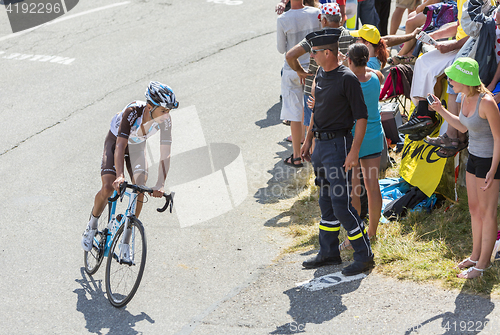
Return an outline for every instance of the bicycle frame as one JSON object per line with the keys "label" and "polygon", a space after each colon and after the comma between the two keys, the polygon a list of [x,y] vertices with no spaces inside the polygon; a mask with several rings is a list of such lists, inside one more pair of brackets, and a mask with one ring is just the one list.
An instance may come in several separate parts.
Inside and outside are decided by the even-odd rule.
{"label": "bicycle frame", "polygon": [[[130,218],[135,217],[136,208],[137,200],[139,194],[137,192],[125,190],[122,195],[129,197],[129,202],[126,210],[123,216],[120,221],[116,221],[116,210],[118,199],[112,202],[108,202],[109,206],[109,218],[107,236],[106,242],[104,250],[104,256],[108,257],[110,248],[116,233],[120,227],[124,224],[128,225]],[[135,237],[133,234],[131,237],[132,241],[131,246],[132,250],[131,254],[133,258],[134,252],[134,243]],[[112,197],[116,197],[117,193],[115,190]],[[124,233],[124,238],[128,234]],[[112,223],[112,226],[109,225]]]}

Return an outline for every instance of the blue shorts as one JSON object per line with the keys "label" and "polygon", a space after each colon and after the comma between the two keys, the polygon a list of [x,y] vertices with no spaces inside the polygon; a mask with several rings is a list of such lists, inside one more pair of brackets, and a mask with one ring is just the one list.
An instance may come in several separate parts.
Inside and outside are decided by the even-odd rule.
{"label": "blue shorts", "polygon": [[303,122],[305,126],[309,126],[312,113],[312,110],[308,107],[307,102],[309,98],[309,96],[308,94],[304,94],[304,122]]}

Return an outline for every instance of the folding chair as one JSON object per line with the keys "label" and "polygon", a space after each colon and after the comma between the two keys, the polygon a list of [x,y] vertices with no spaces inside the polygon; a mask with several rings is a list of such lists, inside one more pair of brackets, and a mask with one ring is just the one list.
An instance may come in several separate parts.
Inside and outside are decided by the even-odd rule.
{"label": "folding chair", "polygon": [[390,68],[388,76],[380,94],[379,101],[386,102],[398,102],[400,105],[404,116],[408,117],[410,110],[406,106],[409,99],[411,102],[410,92],[413,74],[413,70],[411,66],[406,64],[399,64]]}

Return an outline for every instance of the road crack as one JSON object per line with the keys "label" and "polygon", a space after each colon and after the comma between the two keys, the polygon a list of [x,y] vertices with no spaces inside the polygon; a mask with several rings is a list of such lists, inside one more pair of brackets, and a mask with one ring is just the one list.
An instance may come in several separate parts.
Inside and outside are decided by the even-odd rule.
{"label": "road crack", "polygon": [[227,50],[249,41],[275,33],[275,31],[270,31],[246,38],[227,46],[193,60],[177,63],[158,70],[148,74],[128,84],[126,84],[106,93],[105,95],[89,104],[70,113],[60,120],[44,128],[20,141],[8,149],[0,153],[0,157],[18,148],[23,144],[48,130],[53,128],[69,119],[74,115],[100,102],[110,95],[127,87],[143,81],[148,78],[152,77],[158,73],[165,71],[172,70],[176,72],[182,70],[183,67],[200,62],[201,61],[221,53]]}

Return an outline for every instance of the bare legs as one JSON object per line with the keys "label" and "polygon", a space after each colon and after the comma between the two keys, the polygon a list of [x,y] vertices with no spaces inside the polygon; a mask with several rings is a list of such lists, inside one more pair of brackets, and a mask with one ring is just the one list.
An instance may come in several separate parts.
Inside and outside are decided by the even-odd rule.
{"label": "bare legs", "polygon": [[293,157],[296,158],[301,158],[300,154],[301,140],[304,136],[302,130],[302,122],[298,121],[291,121],[290,127],[291,129],[292,143],[293,153]]}
{"label": "bare legs", "polygon": [[390,35],[394,35],[396,34],[400,24],[401,24],[402,17],[406,9],[407,8],[397,7],[396,7],[392,15],[390,26]]}
{"label": "bare legs", "polygon": [[[415,31],[416,28],[421,27],[425,23],[426,17],[423,13],[417,13],[414,11],[408,15],[408,20],[406,21],[405,34],[409,34]],[[402,56],[410,55],[412,53],[416,43],[415,38],[404,43],[403,47],[401,49],[398,54]]]}
{"label": "bare legs", "polygon": [[364,181],[368,199],[368,207],[369,219],[368,236],[371,238],[375,236],[380,218],[382,205],[382,198],[378,181],[380,161],[381,157],[366,159],[360,159],[361,167],[357,167],[353,172],[352,181],[352,206],[360,213],[361,209],[361,205],[359,193],[360,181],[360,171],[363,172]]}
{"label": "bare legs", "polygon": [[[466,179],[469,209],[471,216],[471,221],[473,240],[473,250],[470,259],[477,260],[476,268],[481,269],[485,269],[489,266],[491,254],[497,237],[497,221],[496,221],[498,197],[500,186],[500,180],[494,180],[490,188],[484,191],[480,188],[484,185],[484,179],[476,177],[467,171]],[[474,269],[465,275],[462,273],[457,276],[462,278],[472,278],[480,276],[481,272]]]}
{"label": "bare legs", "polygon": [[108,198],[112,195],[114,188],[113,190],[112,184],[116,178],[116,176],[111,174],[106,174],[101,176],[102,186],[98,193],[96,195],[94,201],[94,206],[92,210],[92,215],[95,217],[99,217],[103,211],[107,204]]}
{"label": "bare legs", "polygon": [[[112,185],[116,178],[116,176],[112,174],[106,174],[101,176],[102,186],[98,193],[96,195],[94,201],[94,206],[92,210],[92,215],[95,217],[99,217],[102,213],[106,206],[108,202],[108,198],[112,195],[114,190]],[[141,173],[135,175],[132,179],[132,183],[141,185],[145,185],[147,178],[147,174]],[[139,194],[136,209],[136,217],[138,217],[142,209],[144,194]]]}

